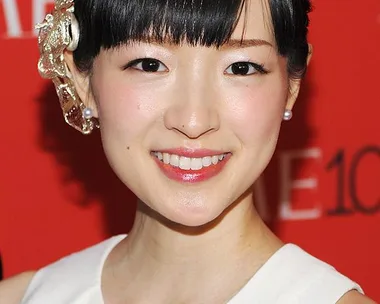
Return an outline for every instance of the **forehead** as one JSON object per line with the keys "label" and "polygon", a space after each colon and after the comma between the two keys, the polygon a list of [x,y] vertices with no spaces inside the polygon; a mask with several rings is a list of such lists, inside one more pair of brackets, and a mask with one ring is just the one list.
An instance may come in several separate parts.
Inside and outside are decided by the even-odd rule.
{"label": "forehead", "polygon": [[273,45],[275,44],[275,38],[273,34],[271,17],[269,5],[267,0],[248,0],[245,7],[242,12],[241,16],[233,33],[230,39],[261,39],[267,41]]}

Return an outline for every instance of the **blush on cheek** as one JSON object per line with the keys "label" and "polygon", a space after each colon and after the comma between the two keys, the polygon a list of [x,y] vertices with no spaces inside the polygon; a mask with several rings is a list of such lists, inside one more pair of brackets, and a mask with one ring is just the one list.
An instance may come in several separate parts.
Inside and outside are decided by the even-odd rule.
{"label": "blush on cheek", "polygon": [[277,90],[263,88],[259,90],[252,90],[248,89],[243,91],[238,95],[228,101],[229,108],[228,106],[227,112],[229,124],[235,133],[245,145],[257,145],[258,141],[267,141],[273,139],[274,136],[277,136],[281,121],[282,113],[284,109],[286,100],[286,92],[282,86],[277,86]]}
{"label": "blush on cheek", "polygon": [[[132,133],[136,134],[140,131],[156,113],[153,106],[155,102],[154,90],[149,89],[149,84],[141,84],[134,82],[130,75],[122,71],[117,67],[109,62],[109,58],[104,54],[99,56],[94,67],[93,74],[91,80],[91,87],[93,91],[98,110],[101,127],[102,131],[107,130],[112,130],[113,132]],[[125,136],[129,134],[121,134]]]}
{"label": "blush on cheek", "polygon": [[96,100],[98,107],[100,120],[102,131],[111,131],[116,133],[114,135],[118,134],[118,137],[128,138],[140,133],[154,118],[157,112],[154,106],[155,102],[154,96],[152,90],[144,89],[134,86],[126,86],[125,83],[119,83],[115,81],[103,79],[103,81],[95,83],[96,95]]}
{"label": "blush on cheek", "polygon": [[124,89],[120,91],[114,90],[108,92],[112,92],[112,94],[99,94],[97,102],[99,109],[99,116],[102,130],[111,130],[114,132],[129,132],[133,130],[132,126],[138,126],[139,109],[137,100],[135,98],[133,90]]}

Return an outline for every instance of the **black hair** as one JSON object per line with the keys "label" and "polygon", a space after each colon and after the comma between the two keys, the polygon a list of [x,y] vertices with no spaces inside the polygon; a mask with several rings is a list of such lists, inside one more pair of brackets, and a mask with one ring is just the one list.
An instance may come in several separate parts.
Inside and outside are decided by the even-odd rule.
{"label": "black hair", "polygon": [[[80,39],[78,47],[74,54],[74,59],[79,70],[86,72],[90,71],[94,60],[102,48],[107,49],[113,48],[131,41],[169,41],[175,44],[187,43],[191,45],[213,46],[219,47],[228,41],[231,36],[243,10],[249,0],[75,0],[75,14],[78,20],[80,28]],[[288,70],[290,77],[302,78],[306,70],[306,63],[308,52],[307,36],[309,21],[308,14],[311,9],[310,0],[269,0],[269,6],[272,22],[272,26],[278,53],[288,59]]]}

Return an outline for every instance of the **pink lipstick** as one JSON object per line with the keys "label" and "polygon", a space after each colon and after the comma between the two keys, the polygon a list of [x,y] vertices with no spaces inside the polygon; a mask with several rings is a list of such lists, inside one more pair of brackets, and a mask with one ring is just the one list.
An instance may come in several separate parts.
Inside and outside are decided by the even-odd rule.
{"label": "pink lipstick", "polygon": [[232,155],[230,152],[217,151],[204,149],[198,150],[193,150],[181,148],[169,149],[152,152],[152,156],[155,160],[161,171],[169,178],[178,182],[191,183],[196,183],[208,180],[217,175],[221,172]]}

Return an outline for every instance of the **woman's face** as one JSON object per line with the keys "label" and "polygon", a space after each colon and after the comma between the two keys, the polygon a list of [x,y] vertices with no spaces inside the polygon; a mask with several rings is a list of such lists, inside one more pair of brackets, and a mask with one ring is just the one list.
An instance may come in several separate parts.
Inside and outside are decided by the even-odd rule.
{"label": "woman's face", "polygon": [[[232,37],[232,41],[220,49],[186,45],[178,46],[167,44],[149,44],[143,43],[124,46],[116,50],[102,51],[95,61],[91,81],[91,88],[100,122],[102,139],[106,155],[112,167],[121,180],[146,204],[165,217],[177,223],[192,226],[202,225],[216,218],[248,189],[266,167],[274,151],[284,110],[288,100],[289,82],[286,70],[286,60],[277,54],[268,16],[261,1],[250,1],[247,16],[243,15]],[[246,26],[243,45],[239,45],[245,20]]]}

